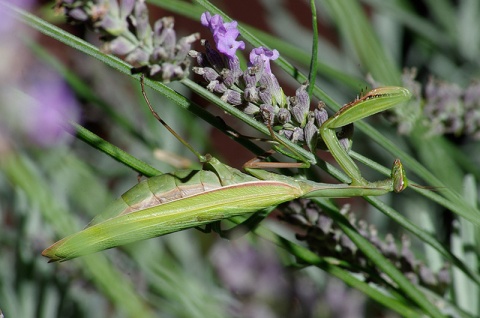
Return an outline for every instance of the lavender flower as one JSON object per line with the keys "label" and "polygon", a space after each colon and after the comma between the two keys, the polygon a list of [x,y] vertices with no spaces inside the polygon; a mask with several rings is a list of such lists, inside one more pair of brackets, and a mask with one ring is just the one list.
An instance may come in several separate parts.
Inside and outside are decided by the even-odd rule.
{"label": "lavender flower", "polygon": [[[21,27],[17,22],[13,15],[9,14],[7,10],[4,9],[0,11],[0,38],[8,37],[11,32],[16,28]],[[15,0],[15,6],[24,10],[28,10],[34,5],[34,0]]]}
{"label": "lavender flower", "polygon": [[365,317],[365,315],[367,304],[365,295],[357,290],[349,288],[344,283],[337,279],[333,278],[328,278],[325,290],[322,294],[330,308],[330,317],[341,317],[356,318]]}
{"label": "lavender flower", "polygon": [[[356,265],[356,269],[363,273],[367,279],[379,283],[383,282],[372,277],[369,273],[378,273],[378,269],[374,268],[346,235],[340,229],[329,216],[310,200],[306,199],[299,199],[282,205],[282,212],[281,219],[293,225],[299,226],[305,234],[297,234],[297,238],[306,242],[311,250],[325,257],[335,257],[339,259]],[[355,215],[350,210],[349,206],[344,206],[341,212],[346,215],[352,226],[358,228],[359,233],[365,237],[388,259],[412,281],[443,295],[451,282],[447,264],[436,275],[421,262],[416,259],[410,248],[410,240],[404,235],[401,239],[401,248],[399,252],[393,234],[387,234],[384,241],[379,237],[375,226],[369,225],[363,220],[355,221]]]}
{"label": "lavender flower", "polygon": [[471,136],[475,140],[480,140],[480,81],[474,81],[464,90],[463,97],[463,102],[465,106],[464,117],[464,134]]}
{"label": "lavender flower", "polygon": [[425,87],[425,93],[424,116],[432,122],[428,124],[430,129],[429,133],[433,135],[448,134],[459,134],[463,129],[463,124],[464,108],[461,100],[462,90],[458,85],[441,82],[437,82],[432,76]]}
{"label": "lavender flower", "polygon": [[80,118],[80,113],[79,106],[71,91],[61,79],[54,75],[47,75],[35,83],[26,88],[26,93],[30,95],[31,99],[30,109],[27,113],[25,130],[31,141],[42,147],[49,147],[67,142],[73,137],[69,133],[73,132],[73,128],[69,125],[69,121],[78,122]]}
{"label": "lavender flower", "polygon": [[240,33],[237,27],[237,22],[233,21],[228,23],[224,23],[222,17],[218,15],[213,16],[208,12],[204,12],[201,17],[201,24],[209,28],[212,33],[218,50],[222,53],[231,58],[235,55],[237,49],[245,50],[245,43],[242,41],[236,41],[236,39]]}
{"label": "lavender flower", "polygon": [[[245,113],[270,126],[289,139],[294,142],[305,143],[312,151],[316,148],[318,140],[318,129],[326,120],[328,116],[321,102],[316,110],[310,111],[310,99],[307,92],[308,84],[302,85],[296,92],[295,96],[290,97],[285,95],[270,67],[270,61],[276,60],[279,56],[278,51],[262,47],[254,48],[249,55],[250,62],[245,70],[240,69],[238,59],[235,54],[238,49],[244,49],[245,45],[242,41],[235,41],[238,35],[237,22],[224,23],[222,18],[218,15],[213,16],[208,12],[202,14],[201,21],[204,26],[208,27],[213,34],[217,49],[212,48],[206,40],[202,41],[205,52],[190,51],[190,55],[196,59],[198,66],[191,69],[197,74],[202,76],[205,81],[204,86],[210,91],[218,94],[223,101],[237,107]],[[344,145],[350,145],[350,142],[343,142]],[[351,138],[349,134],[346,134],[347,138]]]}
{"label": "lavender flower", "polygon": [[80,111],[78,103],[71,92],[60,77],[48,70],[41,68],[34,72],[29,73],[37,76],[22,79],[16,84],[18,88],[14,89],[11,87],[4,86],[0,92],[1,104],[7,106],[0,108],[0,129],[14,139],[21,137],[27,138],[28,142],[41,147],[53,147],[68,142],[73,138],[70,134],[73,130],[69,124],[70,121],[78,122],[80,118]]}
{"label": "lavender flower", "polygon": [[242,239],[232,241],[219,241],[213,247],[210,256],[211,262],[220,281],[236,300],[236,304],[231,310],[231,317],[275,317],[279,316],[298,317],[309,317],[318,316],[318,309],[319,293],[311,279],[297,271],[294,276],[282,264],[278,256],[274,252],[273,246],[260,241],[254,246]]}
{"label": "lavender flower", "polygon": [[262,47],[260,47],[252,50],[249,57],[251,65],[255,64],[257,58],[260,58],[263,63],[264,67],[264,72],[271,74],[271,70],[269,61],[271,61],[276,60],[279,56],[279,52],[276,50],[270,50],[266,48]]}
{"label": "lavender flower", "polygon": [[[410,102],[402,107],[398,107],[389,111],[389,118],[397,124],[397,129],[400,134],[410,134],[414,129],[419,128],[426,131],[426,136],[434,136],[448,134],[452,134],[456,136],[467,136],[480,141],[480,82],[474,81],[467,87],[463,89],[457,85],[439,80],[431,76],[426,85],[422,86],[419,82],[415,80],[416,74],[416,69],[405,70],[402,77],[403,85],[411,91],[413,96]],[[380,86],[371,79],[370,79],[374,86]]]}
{"label": "lavender flower", "polygon": [[[37,63],[32,63],[30,53],[21,37],[31,31],[5,12],[0,10],[0,48],[2,55],[0,62],[0,79],[3,83],[0,87],[0,149],[0,153],[4,150],[8,151],[10,143],[17,145],[21,143],[42,147],[52,147],[63,144],[71,139],[69,121],[79,121],[80,110],[75,97],[58,74]],[[30,0],[22,0],[15,3],[27,11],[34,3]]]}
{"label": "lavender flower", "polygon": [[134,72],[144,72],[148,77],[166,82],[182,79],[188,75],[190,62],[187,58],[192,43],[198,39],[199,35],[195,33],[177,40],[176,34],[174,30],[174,20],[170,17],[163,18],[155,22],[153,29],[149,24],[148,17],[148,10],[144,0],[57,0],[57,9],[63,11],[71,23],[84,24],[96,32],[100,33],[105,42],[103,50],[124,57],[126,61],[135,66]]}

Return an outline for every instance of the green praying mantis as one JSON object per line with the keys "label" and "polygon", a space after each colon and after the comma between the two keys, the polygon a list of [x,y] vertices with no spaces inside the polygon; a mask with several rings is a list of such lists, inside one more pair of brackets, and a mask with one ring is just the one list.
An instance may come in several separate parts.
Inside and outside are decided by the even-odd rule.
{"label": "green praying mantis", "polygon": [[[407,186],[405,171],[399,159],[395,160],[390,178],[382,181],[370,182],[363,178],[358,167],[340,143],[335,130],[376,113],[383,111],[409,99],[412,95],[407,89],[400,87],[385,87],[374,89],[362,97],[344,106],[321,126],[319,131],[324,143],[337,162],[351,179],[351,184],[335,184],[319,183],[299,178],[284,176],[260,169],[257,158],[244,164],[245,173],[222,163],[210,155],[203,156],[198,153],[169,127],[152,108],[145,93],[142,77],[141,83],[143,95],[152,113],[166,128],[195,153],[203,165],[203,170],[181,170],[152,177],[139,183],[125,193],[96,218],[84,229],[57,242],[43,251],[42,255],[49,258],[51,262],[68,260],[84,255],[127,244],[136,241],[147,239],[241,215],[272,209],[279,204],[299,198],[325,197],[329,198],[384,195],[389,192],[402,192]],[[272,136],[274,131],[269,127]]]}

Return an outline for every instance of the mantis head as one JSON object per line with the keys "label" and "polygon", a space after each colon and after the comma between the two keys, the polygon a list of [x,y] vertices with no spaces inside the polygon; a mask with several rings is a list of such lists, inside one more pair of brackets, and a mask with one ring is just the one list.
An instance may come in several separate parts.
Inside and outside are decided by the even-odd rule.
{"label": "mantis head", "polygon": [[392,169],[391,177],[393,182],[393,191],[397,193],[398,193],[404,190],[408,185],[408,179],[407,179],[405,171],[401,162],[398,158],[394,162]]}

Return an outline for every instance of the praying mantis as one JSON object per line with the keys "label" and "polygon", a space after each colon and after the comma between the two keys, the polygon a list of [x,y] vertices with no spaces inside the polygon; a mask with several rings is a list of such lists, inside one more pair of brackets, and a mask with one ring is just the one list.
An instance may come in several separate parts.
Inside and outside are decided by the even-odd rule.
{"label": "praying mantis", "polygon": [[[193,152],[203,164],[203,170],[181,170],[152,177],[139,183],[126,192],[102,213],[93,219],[86,228],[57,242],[43,251],[42,255],[48,258],[50,262],[63,261],[141,240],[147,239],[241,215],[246,215],[263,210],[272,209],[279,204],[299,198],[326,197],[331,198],[365,196],[377,196],[392,192],[402,192],[408,184],[403,167],[399,159],[394,162],[390,178],[382,181],[371,182],[364,179],[359,169],[347,152],[341,145],[334,130],[407,101],[412,95],[407,89],[400,87],[385,87],[374,89],[362,97],[344,106],[320,126],[319,132],[324,143],[339,165],[351,179],[350,184],[337,184],[319,183],[299,178],[285,176],[259,169],[258,160],[254,159],[243,166],[245,173],[222,163],[217,159],[209,155],[200,155],[165,123],[153,109],[149,102],[141,79],[143,95],[153,115],[173,134]],[[269,128],[273,137],[273,131]]]}

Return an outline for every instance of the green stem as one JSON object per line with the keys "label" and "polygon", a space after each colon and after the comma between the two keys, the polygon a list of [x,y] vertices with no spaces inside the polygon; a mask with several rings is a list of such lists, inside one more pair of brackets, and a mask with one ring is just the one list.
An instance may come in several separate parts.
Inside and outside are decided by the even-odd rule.
{"label": "green stem", "polygon": [[115,146],[78,124],[72,122],[71,125],[75,130],[77,138],[83,141],[89,145],[108,155],[117,161],[129,167],[143,175],[147,177],[150,177],[161,174],[162,172],[152,167],[146,163],[132,156],[121,149]]}
{"label": "green stem", "polygon": [[318,48],[318,28],[316,8],[314,0],[311,0],[310,2],[312,17],[312,28],[313,34],[311,59],[310,64],[309,79],[308,94],[311,100],[313,89],[315,86],[316,77],[317,73]]}

